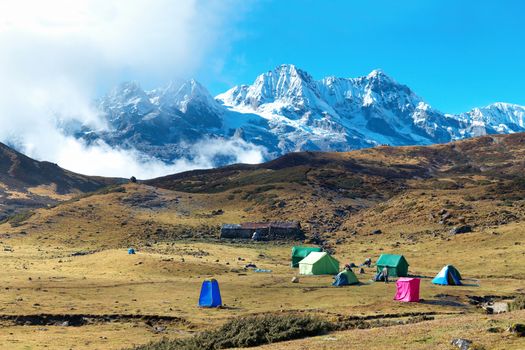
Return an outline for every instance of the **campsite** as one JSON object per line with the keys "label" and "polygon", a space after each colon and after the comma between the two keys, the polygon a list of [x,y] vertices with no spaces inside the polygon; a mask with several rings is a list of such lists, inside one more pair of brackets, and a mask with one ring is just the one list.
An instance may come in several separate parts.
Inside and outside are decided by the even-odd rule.
{"label": "campsite", "polygon": [[0,0],[0,350],[451,350],[525,350],[525,0],[411,0],[405,1],[285,0]]}
{"label": "campsite", "polygon": [[[94,231],[86,229],[84,239],[72,245],[62,223],[67,223],[68,217],[56,214],[88,210],[93,213],[80,221],[89,226],[93,217],[100,217],[104,226],[114,214],[99,216],[102,210],[118,210],[112,206],[100,206],[100,200],[124,196],[139,194],[151,189],[142,185],[130,184],[125,187],[126,193],[118,192],[89,197],[38,214],[28,222],[54,222],[48,228],[31,235],[14,234],[18,228],[2,227],[14,233],[2,240],[0,280],[3,286],[0,296],[0,323],[6,332],[0,333],[0,344],[15,349],[25,349],[28,344],[42,344],[54,349],[90,349],[94,348],[119,349],[165,338],[182,338],[194,335],[205,329],[214,329],[228,320],[251,315],[271,314],[282,315],[307,314],[329,319],[336,323],[355,318],[371,323],[368,330],[345,330],[307,339],[275,344],[279,348],[293,348],[321,344],[335,348],[356,337],[372,340],[378,332],[386,332],[383,340],[371,342],[370,349],[383,348],[385,341],[390,345],[422,344],[430,348],[437,344],[448,343],[451,337],[467,337],[496,348],[520,348],[520,340],[506,333],[496,334],[486,332],[487,324],[503,328],[524,318],[523,310],[489,317],[481,307],[472,304],[472,298],[496,295],[504,299],[514,297],[523,287],[524,267],[521,263],[510,270],[499,252],[521,256],[523,247],[513,243],[521,239],[520,225],[510,225],[499,229],[499,235],[488,234],[482,231],[467,235],[459,235],[445,241],[428,239],[414,244],[405,236],[395,233],[380,235],[356,235],[344,244],[338,245],[332,259],[337,259],[341,270],[348,261],[358,264],[371,256],[374,263],[361,274],[353,269],[360,283],[341,287],[333,287],[334,275],[301,275],[299,267],[292,268],[294,241],[257,242],[249,239],[235,240],[214,240],[190,238],[141,244],[124,234],[110,234],[103,241],[106,246],[97,245],[104,231],[97,236]],[[405,303],[393,301],[396,291],[395,277],[393,283],[373,282],[379,257],[388,253],[401,253],[409,264],[408,273],[421,279],[420,296],[422,302]],[[221,308],[198,308],[200,291],[204,280],[213,278],[218,281],[222,302]],[[453,264],[461,273],[463,286],[433,285],[432,280],[447,264]],[[67,315],[79,315],[87,320],[85,324],[75,327],[63,326]],[[146,209],[138,209],[135,214],[165,220],[164,212],[154,214]],[[163,192],[163,196],[178,196],[180,201],[186,201],[202,195]],[[16,322],[7,315],[34,315],[32,319]],[[413,326],[381,327],[390,322],[410,322]],[[64,315],[62,319],[43,323],[44,315]],[[259,274],[252,268],[245,268],[249,263],[272,272]],[[398,338],[395,327],[403,327],[406,337]],[[426,327],[431,327],[430,335],[422,337],[420,331]],[[482,258],[500,262],[492,264],[479,264]],[[293,276],[299,276],[299,283],[290,283]],[[127,254],[130,246],[134,247],[135,254]],[[96,318],[92,314],[109,316]],[[328,259],[328,266],[335,262]]]}

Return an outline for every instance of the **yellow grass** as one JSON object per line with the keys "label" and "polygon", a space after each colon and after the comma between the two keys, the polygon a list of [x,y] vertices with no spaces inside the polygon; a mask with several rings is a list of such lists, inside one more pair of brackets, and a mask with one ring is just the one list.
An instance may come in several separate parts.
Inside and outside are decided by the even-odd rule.
{"label": "yellow grass", "polygon": [[57,193],[57,187],[55,183],[47,185],[43,185],[27,188],[27,191],[32,194],[40,196],[47,197],[57,200],[62,201],[70,199],[75,195],[75,193],[63,194],[61,194]]}
{"label": "yellow grass", "polygon": [[[379,210],[370,209],[348,217],[342,227],[359,230],[357,236],[341,230],[331,233],[329,239],[336,251],[335,256],[341,263],[352,262],[359,263],[369,256],[375,261],[381,253],[403,253],[410,264],[410,273],[423,276],[421,291],[422,303],[399,303],[392,300],[395,290],[395,284],[372,283],[373,268],[358,276],[363,285],[340,288],[331,287],[331,276],[300,277],[300,283],[294,285],[290,280],[298,271],[289,267],[289,255],[292,244],[258,243],[237,243],[213,241],[156,241],[145,236],[145,229],[181,225],[189,227],[274,218],[263,206],[254,205],[253,211],[245,212],[248,202],[227,199],[232,191],[216,194],[192,194],[160,190],[140,185],[126,185],[126,192],[92,196],[62,204],[54,208],[37,210],[35,214],[18,228],[6,223],[0,226],[0,315],[69,314],[127,314],[173,316],[185,321],[167,323],[165,332],[158,334],[142,321],[101,323],[78,327],[44,326],[17,326],[0,321],[0,349],[118,349],[166,337],[183,337],[221,325],[230,318],[261,313],[299,311],[330,318],[340,315],[374,315],[419,312],[438,313],[436,320],[413,325],[340,332],[326,336],[274,345],[291,349],[363,347],[371,348],[449,348],[450,338],[464,334],[489,348],[521,348],[521,341],[505,333],[476,335],[493,321],[503,323],[523,319],[523,312],[494,316],[483,315],[480,310],[468,304],[467,295],[497,295],[508,296],[523,292],[525,275],[524,222],[515,222],[495,228],[481,225],[473,233],[455,236],[424,234],[423,230],[443,230],[439,224],[428,221],[428,213],[442,208],[446,199],[459,201],[462,194],[436,190],[437,198],[431,199],[415,190],[387,201]],[[331,210],[331,204],[324,198],[313,201],[304,193],[306,205],[292,187],[277,191],[289,204],[276,217],[304,221],[317,212]],[[197,308],[201,281],[209,276],[218,279],[226,308],[215,310]],[[459,287],[431,285],[430,280],[446,264],[453,264],[459,269],[467,285]],[[123,200],[135,194],[144,194],[153,191],[169,205],[152,209],[129,205]],[[490,203],[475,203],[477,216],[491,211]],[[251,262],[272,273],[257,273],[242,267]],[[137,248],[137,255],[128,255],[126,248],[131,245]],[[368,235],[372,228],[382,228],[382,235]],[[337,205],[351,205],[356,200],[342,199]],[[72,257],[72,252],[91,251],[88,255]],[[224,209],[224,215],[211,215],[211,210]],[[340,236],[347,238],[342,244],[334,244]]]}
{"label": "yellow grass", "polygon": [[451,318],[447,317],[416,324],[390,327],[338,332],[323,336],[263,346],[256,348],[261,350],[278,349],[284,349],[288,350],[301,349],[375,349],[379,350],[384,349],[454,349],[450,344],[452,339],[458,338],[469,339],[479,346],[480,345],[486,349],[497,350],[509,350],[514,349],[519,350],[525,348],[525,338],[519,338],[507,332],[491,333],[486,330],[491,327],[499,327],[504,330],[516,322],[522,322],[525,318],[525,310],[516,312],[492,316],[469,315]]}

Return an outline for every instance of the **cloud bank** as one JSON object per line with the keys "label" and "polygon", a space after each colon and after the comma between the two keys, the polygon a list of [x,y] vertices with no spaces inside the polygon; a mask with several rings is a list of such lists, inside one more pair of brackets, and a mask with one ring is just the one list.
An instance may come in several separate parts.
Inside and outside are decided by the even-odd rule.
{"label": "cloud bank", "polygon": [[222,141],[214,140],[193,147],[192,161],[184,160],[168,165],[135,152],[115,149],[101,143],[89,146],[71,137],[64,136],[56,127],[56,115],[103,127],[105,123],[91,105],[97,95],[124,80],[166,81],[172,79],[186,78],[198,69],[207,56],[227,45],[231,19],[239,5],[237,1],[159,0],[74,0],[19,0],[0,3],[0,141],[18,145],[19,149],[34,158],[52,161],[67,169],[92,175],[152,177],[195,168],[212,167],[214,157],[227,150],[235,154],[237,161],[253,163],[262,161],[262,149],[239,140]]}

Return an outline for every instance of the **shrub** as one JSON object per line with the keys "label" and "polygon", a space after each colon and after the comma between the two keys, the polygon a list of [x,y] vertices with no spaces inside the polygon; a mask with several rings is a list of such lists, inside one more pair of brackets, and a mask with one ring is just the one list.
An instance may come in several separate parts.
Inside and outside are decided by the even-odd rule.
{"label": "shrub", "polygon": [[34,215],[34,212],[30,211],[24,211],[26,212],[21,212],[8,217],[0,221],[0,224],[7,222],[9,222],[12,227],[17,227],[21,225],[32,216]]}
{"label": "shrub", "polygon": [[525,309],[525,295],[520,295],[516,297],[514,301],[509,304],[509,309],[510,311],[519,310]]}
{"label": "shrub", "polygon": [[175,340],[171,340],[165,339],[159,342],[152,343],[134,348],[134,350],[190,350],[205,349],[203,350],[225,349],[239,347],[251,347],[271,343],[319,335],[334,329],[332,324],[314,317],[291,315],[284,316],[270,315],[257,316],[235,319],[228,322],[218,329],[213,331],[205,332],[190,338]]}

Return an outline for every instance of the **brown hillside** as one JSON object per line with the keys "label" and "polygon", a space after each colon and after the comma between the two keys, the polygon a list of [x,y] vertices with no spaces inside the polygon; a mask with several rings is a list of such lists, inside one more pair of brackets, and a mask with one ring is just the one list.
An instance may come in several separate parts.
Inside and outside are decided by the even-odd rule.
{"label": "brown hillside", "polygon": [[49,162],[41,162],[30,158],[0,143],[0,219],[22,210],[49,205],[68,198],[72,195],[84,192],[91,192],[118,181],[117,179],[87,176],[74,173],[61,168],[57,165]]}

